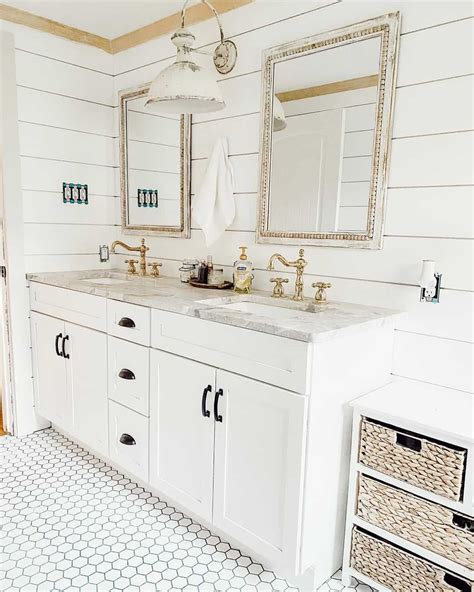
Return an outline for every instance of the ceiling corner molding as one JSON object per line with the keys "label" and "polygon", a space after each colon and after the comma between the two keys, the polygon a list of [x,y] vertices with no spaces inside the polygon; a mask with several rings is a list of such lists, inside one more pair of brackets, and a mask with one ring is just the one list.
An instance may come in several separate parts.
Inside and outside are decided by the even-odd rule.
{"label": "ceiling corner molding", "polygon": [[[180,17],[181,13],[177,12],[169,16],[111,40],[111,53],[115,54],[145,43],[158,37],[172,33],[180,27]],[[213,14],[205,4],[199,3],[188,7],[186,11],[186,25],[193,25],[204,21],[213,18]],[[219,14],[225,13],[252,3],[256,0],[213,0],[212,4]]]}
{"label": "ceiling corner molding", "polygon": [[89,45],[112,54],[111,43],[109,39],[60,23],[56,21],[27,12],[4,4],[0,4],[0,20],[5,20],[20,25],[32,28],[54,35],[70,40]]}
{"label": "ceiling corner molding", "polygon": [[[180,12],[176,13],[111,40],[61,23],[44,17],[0,3],[0,19],[35,29],[73,41],[92,46],[111,54],[115,54],[145,43],[157,37],[173,33],[180,25]],[[201,3],[190,6],[186,12],[186,25],[193,25],[213,18],[213,14],[205,4]],[[254,2],[256,0],[213,0],[213,5],[220,15]]]}

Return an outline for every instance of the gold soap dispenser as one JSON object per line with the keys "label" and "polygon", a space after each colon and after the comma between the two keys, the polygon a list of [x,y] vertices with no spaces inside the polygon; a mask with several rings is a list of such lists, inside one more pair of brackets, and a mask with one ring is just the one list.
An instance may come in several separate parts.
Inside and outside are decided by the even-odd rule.
{"label": "gold soap dispenser", "polygon": [[238,293],[245,294],[250,293],[253,279],[253,266],[252,262],[248,260],[246,252],[248,247],[242,246],[239,248],[241,252],[239,259],[234,262],[234,269],[233,273],[234,285],[234,291]]}

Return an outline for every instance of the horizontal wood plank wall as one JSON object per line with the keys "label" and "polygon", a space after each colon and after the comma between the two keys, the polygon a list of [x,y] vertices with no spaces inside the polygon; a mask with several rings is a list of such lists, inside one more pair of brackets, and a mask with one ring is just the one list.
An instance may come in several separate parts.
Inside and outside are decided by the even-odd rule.
{"label": "horizontal wood plank wall", "polygon": [[[466,1],[412,2],[382,1],[375,3],[345,0],[315,3],[289,1],[250,5],[223,16],[224,29],[237,43],[239,55],[235,70],[219,81],[228,106],[223,111],[195,116],[193,126],[193,154],[192,193],[197,192],[213,142],[220,136],[228,136],[235,176],[237,215],[231,227],[211,249],[206,249],[202,233],[194,224],[191,240],[149,237],[151,256],[163,261],[164,274],[176,276],[178,265],[183,257],[205,257],[209,252],[229,276],[240,245],[247,244],[256,269],[256,288],[270,290],[270,273],[266,271],[267,258],[282,247],[255,244],[255,223],[258,181],[258,151],[260,115],[261,51],[265,48],[396,10],[402,11],[402,28],[384,248],[380,251],[370,251],[307,247],[308,270],[305,286],[305,296],[312,297],[311,283],[317,278],[331,281],[330,298],[409,311],[398,326],[393,372],[405,377],[472,392],[473,292],[473,252],[472,129],[473,70],[471,53],[473,34],[472,5]],[[159,39],[115,56],[115,103],[117,91],[150,81],[173,57],[173,49],[168,39]],[[419,304],[418,279],[421,261],[424,257],[436,259],[443,276],[443,288],[440,305]],[[199,45],[207,45],[218,40],[210,22],[193,27]],[[289,257],[298,247],[284,247]],[[124,257],[118,255],[115,260],[122,266]],[[284,276],[292,278],[292,274],[279,269]]]}
{"label": "horizontal wood plank wall", "polygon": [[[15,35],[19,129],[25,230],[25,251],[27,271],[36,271],[97,268],[99,264],[98,244],[109,243],[117,233],[117,200],[114,145],[117,134],[114,114],[112,58],[99,50],[9,23],[2,23],[2,27]],[[89,184],[89,205],[62,204],[62,185],[63,181]]]}

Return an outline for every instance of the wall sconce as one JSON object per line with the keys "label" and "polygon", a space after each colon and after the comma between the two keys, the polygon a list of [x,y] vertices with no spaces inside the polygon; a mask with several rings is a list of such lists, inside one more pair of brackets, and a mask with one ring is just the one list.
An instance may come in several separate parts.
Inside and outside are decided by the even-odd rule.
{"label": "wall sconce", "polygon": [[188,114],[210,112],[220,110],[226,106],[217,82],[211,73],[191,60],[191,52],[201,53],[205,55],[213,55],[213,59],[216,70],[222,74],[227,74],[234,68],[237,56],[237,48],[233,41],[225,38],[218,13],[208,0],[201,0],[213,13],[217,21],[220,32],[220,42],[212,54],[191,48],[196,38],[190,31],[184,28],[186,6],[190,0],[186,0],[181,11],[181,28],[172,35],[171,40],[177,49],[176,61],[159,73],[151,84],[145,105],[155,112],[160,113]]}
{"label": "wall sconce", "polygon": [[420,284],[421,290],[420,297],[420,301],[423,302],[439,303],[441,284],[441,280],[442,274],[435,272],[435,261],[431,260],[423,260],[422,265],[422,270],[420,278]]}

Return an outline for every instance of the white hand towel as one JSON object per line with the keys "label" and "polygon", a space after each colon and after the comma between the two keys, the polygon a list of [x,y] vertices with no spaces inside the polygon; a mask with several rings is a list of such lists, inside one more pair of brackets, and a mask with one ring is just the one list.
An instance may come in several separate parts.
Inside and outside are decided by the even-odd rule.
{"label": "white hand towel", "polygon": [[235,217],[235,204],[233,192],[233,170],[228,155],[228,138],[220,138],[216,143],[209,159],[204,177],[199,190],[194,199],[192,208],[195,222],[201,227],[204,233],[207,247],[212,245],[232,223]]}

